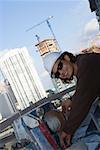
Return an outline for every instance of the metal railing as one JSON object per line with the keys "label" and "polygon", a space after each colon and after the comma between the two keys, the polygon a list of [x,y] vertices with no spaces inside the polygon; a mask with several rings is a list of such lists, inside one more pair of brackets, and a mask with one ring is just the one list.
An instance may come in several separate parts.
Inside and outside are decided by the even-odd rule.
{"label": "metal railing", "polygon": [[74,90],[75,90],[75,86],[74,86],[72,87],[71,87],[59,93],[55,94],[54,94],[50,97],[46,98],[46,97],[35,103],[31,105],[25,109],[21,111],[19,111],[15,114],[7,119],[1,123],[0,124],[0,133],[4,131],[3,130],[9,126],[13,123],[13,121],[26,114],[29,113],[34,110],[38,107],[40,107],[45,104],[54,100],[59,99],[64,95]]}

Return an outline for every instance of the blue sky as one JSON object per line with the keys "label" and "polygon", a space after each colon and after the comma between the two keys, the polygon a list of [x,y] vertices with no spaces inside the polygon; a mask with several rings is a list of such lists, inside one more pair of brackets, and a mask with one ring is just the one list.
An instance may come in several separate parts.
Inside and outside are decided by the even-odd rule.
{"label": "blue sky", "polygon": [[[52,37],[52,35],[46,23],[44,23],[28,32],[25,30],[39,23],[44,20],[50,16],[54,16],[50,21],[50,23],[58,41],[62,51],[63,51],[67,50],[75,53],[83,47],[87,47],[88,45],[88,41],[92,39],[98,32],[98,22],[97,24],[95,17],[96,19],[95,13],[91,13],[88,0],[0,0],[0,36],[0,52],[2,52],[6,49],[10,49],[15,48],[22,47],[26,46],[34,60],[37,69],[39,73],[42,72],[40,77],[42,80],[44,85],[46,86],[44,79],[44,77],[47,75],[45,71],[44,73],[43,67],[41,64],[41,60],[36,48],[35,45],[37,42],[35,35],[37,34],[40,38],[42,40],[46,38]],[[50,83],[50,79],[48,79],[49,81]]]}

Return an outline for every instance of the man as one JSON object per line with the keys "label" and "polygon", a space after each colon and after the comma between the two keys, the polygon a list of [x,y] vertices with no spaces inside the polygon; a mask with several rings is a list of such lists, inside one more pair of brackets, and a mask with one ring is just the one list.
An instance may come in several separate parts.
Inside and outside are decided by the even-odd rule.
{"label": "man", "polygon": [[68,145],[70,145],[73,135],[84,119],[88,113],[90,108],[96,97],[100,96],[100,54],[92,53],[84,54],[80,54],[76,56],[68,52],[60,53],[62,52],[52,52],[44,56],[43,62],[44,60],[44,66],[49,73],[52,78],[60,78],[62,81],[67,82],[68,82],[73,79],[73,76],[76,76],[77,80],[76,89],[74,94],[72,97],[72,107],[68,121],[66,119],[66,121],[62,130],[60,134],[60,138],[61,144],[64,148],[65,146],[65,142],[63,141],[66,141]]}

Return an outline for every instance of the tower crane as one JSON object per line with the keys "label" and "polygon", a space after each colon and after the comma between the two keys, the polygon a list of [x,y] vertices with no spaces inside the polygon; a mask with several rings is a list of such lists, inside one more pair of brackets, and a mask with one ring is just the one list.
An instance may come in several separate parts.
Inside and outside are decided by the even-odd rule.
{"label": "tower crane", "polygon": [[[48,18],[44,20],[33,26],[27,29],[26,32],[28,32],[33,29],[37,27],[46,22],[48,26],[53,37],[56,41],[57,44],[60,50],[60,47],[58,41],[57,42],[56,37],[50,23],[49,20],[53,18],[53,16],[49,16]],[[37,35],[35,35],[37,39],[38,43],[39,41],[39,36]]]}

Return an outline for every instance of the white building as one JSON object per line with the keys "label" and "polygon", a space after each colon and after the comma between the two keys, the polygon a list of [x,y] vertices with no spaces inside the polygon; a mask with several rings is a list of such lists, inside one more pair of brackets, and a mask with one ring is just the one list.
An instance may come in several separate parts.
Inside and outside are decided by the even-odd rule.
{"label": "white building", "polygon": [[2,71],[4,75],[8,80],[14,93],[18,103],[19,104],[21,109],[23,109],[29,106],[30,102],[32,102],[34,103],[44,97],[46,97],[46,93],[42,85],[38,75],[35,68],[32,60],[26,48],[24,47],[22,48],[20,48],[12,49],[5,53],[0,59],[0,66]]}
{"label": "white building", "polygon": [[11,89],[10,85],[5,82],[0,82],[0,113],[2,117],[2,119],[3,119],[7,118],[13,114],[17,111],[16,107],[15,103],[16,105],[16,99]]}

